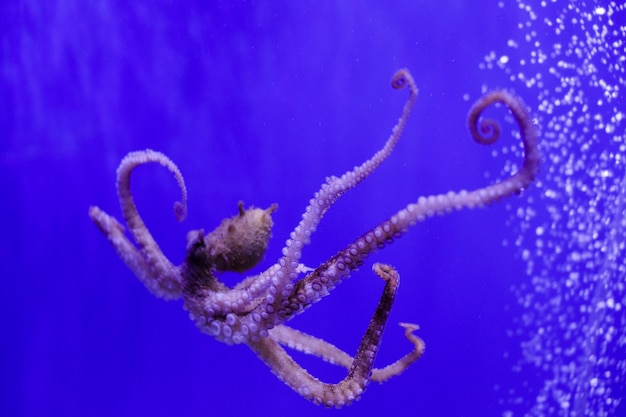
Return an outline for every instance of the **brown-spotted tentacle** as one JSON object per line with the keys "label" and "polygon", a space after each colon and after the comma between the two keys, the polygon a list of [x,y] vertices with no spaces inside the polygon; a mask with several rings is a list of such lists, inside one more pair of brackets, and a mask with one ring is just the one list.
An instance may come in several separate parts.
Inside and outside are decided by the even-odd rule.
{"label": "brown-spotted tentacle", "polygon": [[181,280],[179,271],[164,255],[146,227],[138,212],[131,193],[130,184],[130,176],[133,169],[141,165],[154,162],[158,163],[165,167],[174,175],[182,194],[182,200],[174,205],[175,216],[180,221],[184,220],[186,214],[187,192],[183,177],[178,168],[168,157],[161,153],[149,149],[144,151],[130,152],[121,162],[117,171],[117,188],[123,216],[134,239],[151,273],[158,285],[146,285],[155,295],[166,298],[178,298],[181,294]]}
{"label": "brown-spotted tentacle", "polygon": [[473,191],[452,192],[426,197],[420,197],[417,202],[409,205],[356,240],[304,278],[295,284],[291,295],[287,297],[279,304],[275,303],[270,305],[273,320],[268,320],[268,326],[277,325],[296,314],[300,313],[324,296],[362,264],[371,253],[382,248],[406,232],[411,226],[432,216],[466,208],[480,207],[505,197],[519,192],[531,183],[538,170],[540,159],[535,128],[529,115],[520,100],[507,92],[497,91],[485,96],[472,107],[469,120],[473,127],[480,114],[487,106],[496,102],[502,102],[512,111],[520,128],[524,151],[524,161],[521,169],[512,176],[495,184]]}
{"label": "brown-spotted tentacle", "polygon": [[393,267],[381,264],[375,264],[373,268],[378,275],[386,281],[382,296],[365,333],[345,379],[335,384],[324,383],[311,375],[304,369],[298,365],[273,337],[262,338],[255,342],[251,341],[249,345],[280,379],[301,395],[317,404],[322,404],[328,407],[342,407],[350,404],[359,398],[371,380],[370,376],[375,358],[380,346],[383,331],[389,315],[399,283],[399,275]]}
{"label": "brown-spotted tentacle", "polygon": [[416,85],[408,70],[402,68],[393,75],[391,84],[394,89],[401,89],[407,85],[411,94],[405,104],[400,118],[394,127],[390,136],[383,147],[369,159],[354,169],[345,173],[339,178],[333,176],[327,179],[320,190],[314,195],[304,213],[300,222],[291,234],[282,251],[283,257],[279,260],[280,268],[276,275],[267,295],[267,304],[280,304],[291,293],[292,285],[298,277],[297,270],[304,246],[310,243],[310,237],[315,231],[324,214],[340,196],[360,183],[372,173],[391,153],[395,147],[406,125],[411,110],[415,102],[418,92]]}

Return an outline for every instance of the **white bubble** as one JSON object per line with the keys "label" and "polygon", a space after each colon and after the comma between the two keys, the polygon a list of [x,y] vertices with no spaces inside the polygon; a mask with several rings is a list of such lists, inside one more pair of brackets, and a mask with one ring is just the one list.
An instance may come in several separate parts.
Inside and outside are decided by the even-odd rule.
{"label": "white bubble", "polygon": [[[539,127],[543,161],[539,182],[508,207],[511,213],[509,224],[517,226],[517,234],[505,240],[512,241],[526,267],[528,282],[513,289],[524,312],[513,332],[522,338],[521,349],[526,359],[515,368],[536,367],[546,378],[529,398],[529,386],[502,391],[510,393],[509,401],[504,401],[504,416],[612,416],[620,402],[619,391],[626,383],[626,359],[623,354],[626,338],[626,315],[626,268],[623,261],[626,257],[626,135],[623,99],[626,86],[626,3],[619,1],[602,2],[602,6],[585,1],[570,2],[517,0],[520,12],[526,16],[517,22],[521,41],[505,40],[500,49],[489,53],[480,67],[485,70],[505,72],[515,90],[528,104]],[[499,154],[511,159],[501,173],[505,176],[519,160],[519,152]]]}

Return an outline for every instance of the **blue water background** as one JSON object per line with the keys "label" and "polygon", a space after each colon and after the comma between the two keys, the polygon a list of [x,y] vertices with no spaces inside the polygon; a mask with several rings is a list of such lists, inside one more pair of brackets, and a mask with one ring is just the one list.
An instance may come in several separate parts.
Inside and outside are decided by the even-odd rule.
{"label": "blue water background", "polygon": [[[506,203],[514,207],[535,190],[485,209],[455,213],[420,224],[371,260],[329,296],[289,324],[325,339],[354,354],[384,285],[370,270],[372,261],[389,262],[400,270],[401,284],[376,364],[383,366],[410,350],[397,322],[418,322],[427,349],[423,358],[404,374],[384,384],[372,384],[357,404],[338,412],[314,406],[283,385],[246,346],[227,346],[197,331],[178,301],[166,302],[153,297],[127,269],[86,214],[92,204],[121,219],[115,187],[116,166],[127,152],[149,148],[166,153],[184,173],[190,197],[187,221],[177,224],[171,206],[180,196],[170,173],[155,164],[137,169],[132,186],[139,210],[162,249],[175,264],[183,261],[186,231],[203,227],[210,230],[236,211],[237,202],[264,207],[278,202],[273,239],[259,271],[273,263],[310,198],[328,175],[339,175],[371,156],[386,141],[409,93],[390,89],[390,76],[399,68],[408,67],[421,91],[409,124],[395,152],[374,175],[332,207],[304,253],[303,262],[315,267],[364,232],[422,195],[482,186],[498,177],[507,158],[493,158],[490,150],[471,141],[466,130],[466,113],[484,87],[507,87],[510,83],[503,73],[480,71],[479,64],[490,51],[502,49],[524,15],[513,3],[502,8],[492,1],[444,1],[430,2],[202,2],[100,2],[26,1],[0,6],[0,192],[3,202],[0,209],[0,415],[5,416],[234,416],[245,415],[474,416],[498,416],[507,408],[508,389],[527,390],[526,403],[533,404],[542,379],[512,370],[520,357],[520,339],[507,335],[522,312],[510,288],[527,280],[524,264],[513,244],[516,229],[507,225]],[[312,358],[293,355],[316,376],[331,383],[342,379],[346,372]],[[223,278],[232,285],[243,277],[234,273]],[[536,100],[519,92],[532,109]],[[505,136],[502,147],[515,140]]]}

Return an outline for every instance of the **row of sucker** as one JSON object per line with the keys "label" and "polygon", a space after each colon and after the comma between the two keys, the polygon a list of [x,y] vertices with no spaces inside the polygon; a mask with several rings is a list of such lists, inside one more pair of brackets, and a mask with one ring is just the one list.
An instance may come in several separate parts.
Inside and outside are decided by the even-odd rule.
{"label": "row of sucker", "polygon": [[117,171],[117,189],[124,218],[135,241],[138,245],[141,253],[154,278],[153,280],[145,280],[147,288],[155,295],[166,299],[175,299],[180,297],[182,289],[181,279],[178,270],[167,258],[162,252],[143,222],[138,212],[131,193],[130,184],[131,173],[136,167],[149,163],[158,163],[165,167],[174,175],[182,195],[181,202],[174,203],[174,212],[178,221],[183,221],[186,215],[187,191],[183,177],[178,168],[169,158],[161,153],[148,149],[144,151],[130,152],[121,162]]}
{"label": "row of sucker", "polygon": [[391,84],[394,89],[401,89],[405,86],[409,87],[410,93],[400,118],[394,127],[390,136],[383,147],[371,158],[339,178],[335,177],[329,177],[312,199],[302,216],[301,221],[291,234],[282,251],[283,256],[279,261],[280,271],[276,273],[276,283],[272,283],[268,296],[275,309],[283,308],[287,300],[283,299],[291,294],[289,287],[295,282],[298,276],[297,270],[304,246],[310,243],[310,237],[315,231],[325,213],[340,196],[360,183],[372,173],[391,153],[395,147],[403,131],[417,96],[417,88],[408,70],[402,68],[393,75]]}
{"label": "row of sucker", "polygon": [[512,95],[501,91],[496,91],[487,95],[477,102],[470,112],[469,124],[474,125],[479,118],[480,113],[490,104],[501,102],[511,109],[519,125],[525,152],[522,167],[515,175],[490,186],[472,191],[451,192],[419,198],[417,202],[409,205],[353,242],[333,257],[297,283],[294,290],[293,284],[284,285],[280,298],[276,296],[277,288],[267,294],[264,306],[260,307],[269,317],[262,322],[264,326],[275,326],[303,311],[326,295],[360,266],[371,253],[393,242],[415,224],[437,214],[444,214],[454,210],[481,207],[505,197],[518,193],[532,182],[537,172],[540,160],[536,134],[532,121],[524,107],[518,99]]}

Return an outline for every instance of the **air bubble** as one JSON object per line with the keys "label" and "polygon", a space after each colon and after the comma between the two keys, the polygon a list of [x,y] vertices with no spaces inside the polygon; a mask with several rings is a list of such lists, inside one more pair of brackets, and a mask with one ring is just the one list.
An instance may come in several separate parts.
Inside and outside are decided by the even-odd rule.
{"label": "air bubble", "polygon": [[[519,38],[505,40],[499,49],[489,53],[480,66],[483,70],[504,72],[513,84],[512,88],[528,103],[539,127],[543,161],[539,182],[508,208],[510,215],[509,223],[516,226],[516,234],[504,240],[514,242],[528,275],[526,283],[512,289],[524,310],[513,333],[520,336],[524,359],[516,368],[535,367],[546,377],[531,393],[527,385],[507,390],[511,396],[503,402],[503,415],[551,416],[613,416],[620,402],[619,391],[626,383],[626,360],[623,356],[623,348],[626,344],[626,327],[615,325],[626,321],[626,269],[623,261],[626,257],[626,138],[623,92],[626,87],[626,46],[623,38],[626,31],[626,3],[615,1],[603,2],[602,6],[588,2],[561,2],[545,0],[538,4],[525,0],[517,0],[520,12],[526,16],[518,21]],[[504,178],[521,156],[521,150],[515,149],[513,153],[496,152],[493,157],[508,159],[500,175]]]}

